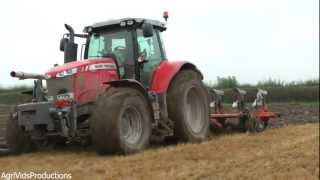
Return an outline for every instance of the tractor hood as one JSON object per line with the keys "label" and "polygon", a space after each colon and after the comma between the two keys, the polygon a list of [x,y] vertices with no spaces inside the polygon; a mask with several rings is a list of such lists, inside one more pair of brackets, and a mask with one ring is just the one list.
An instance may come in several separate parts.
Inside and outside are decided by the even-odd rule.
{"label": "tractor hood", "polygon": [[79,61],[75,61],[64,64],[63,65],[52,68],[48,71],[46,73],[47,78],[51,78],[62,77],[70,75],[75,74],[78,72],[94,71],[102,69],[113,70],[117,70],[117,68],[116,64],[112,58],[98,58],[94,59],[88,59]]}

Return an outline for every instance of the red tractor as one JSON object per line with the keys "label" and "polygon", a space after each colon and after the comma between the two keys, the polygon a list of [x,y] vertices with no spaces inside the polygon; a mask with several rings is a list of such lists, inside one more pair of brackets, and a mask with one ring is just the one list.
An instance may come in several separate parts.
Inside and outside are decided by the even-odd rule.
{"label": "red tractor", "polygon": [[[194,64],[184,61],[168,61],[160,34],[166,30],[165,24],[154,20],[134,18],[127,18],[98,23],[85,27],[83,34],[76,34],[71,26],[65,25],[68,31],[60,41],[60,50],[64,52],[64,64],[53,67],[43,75],[11,71],[11,76],[23,79],[36,79],[33,90],[25,93],[32,95],[32,102],[17,105],[8,122],[7,137],[7,142],[10,152],[16,154],[30,151],[34,148],[55,144],[63,144],[77,142],[92,142],[98,154],[106,154],[119,152],[126,154],[140,151],[146,148],[150,141],[151,137],[162,138],[170,137],[182,142],[199,142],[205,140],[209,133],[209,102],[208,93],[202,81],[203,76]],[[74,41],[75,37],[84,38],[86,42],[81,49],[82,60],[77,60],[77,45]],[[46,81],[46,87],[41,84]]]}

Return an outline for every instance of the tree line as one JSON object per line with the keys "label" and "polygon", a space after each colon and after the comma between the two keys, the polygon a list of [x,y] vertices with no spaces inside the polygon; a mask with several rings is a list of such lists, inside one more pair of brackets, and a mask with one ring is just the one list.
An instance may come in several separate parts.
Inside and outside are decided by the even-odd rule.
{"label": "tree line", "polygon": [[257,87],[264,88],[272,87],[276,88],[277,87],[295,87],[314,86],[318,86],[319,88],[319,79],[313,78],[315,79],[311,79],[296,81],[292,81],[288,82],[278,79],[274,79],[270,78],[265,80],[258,81],[256,84],[240,83],[235,76],[219,77],[219,75],[214,83],[210,82],[205,83],[207,87],[212,88],[223,89],[236,88],[234,87],[245,88],[253,88]]}

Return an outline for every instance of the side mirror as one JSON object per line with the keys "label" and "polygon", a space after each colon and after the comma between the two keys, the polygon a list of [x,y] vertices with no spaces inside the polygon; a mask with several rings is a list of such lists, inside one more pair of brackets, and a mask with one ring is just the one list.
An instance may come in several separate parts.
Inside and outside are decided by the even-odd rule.
{"label": "side mirror", "polygon": [[69,32],[69,39],[67,38],[62,38],[60,42],[60,50],[64,51],[64,63],[73,62],[71,61],[76,61],[77,57],[77,51],[78,45],[74,42],[74,38],[75,34],[73,29],[70,25],[66,24],[65,23],[65,27]]}
{"label": "side mirror", "polygon": [[71,61],[76,61],[77,59],[77,53],[78,45],[76,43],[69,41],[67,41],[64,45],[64,63],[73,62]]}
{"label": "side mirror", "polygon": [[67,44],[69,40],[68,38],[62,38],[60,41],[60,49],[59,47],[60,51],[64,51],[65,46],[66,42]]}
{"label": "side mirror", "polygon": [[143,36],[146,37],[152,37],[153,35],[153,26],[152,25],[147,23],[143,23],[142,26]]}

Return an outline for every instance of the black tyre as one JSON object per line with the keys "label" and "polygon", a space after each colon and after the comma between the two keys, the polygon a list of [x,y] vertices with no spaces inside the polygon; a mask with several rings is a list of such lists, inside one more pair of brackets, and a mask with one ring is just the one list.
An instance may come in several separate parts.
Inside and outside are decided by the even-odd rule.
{"label": "black tyre", "polygon": [[259,119],[255,118],[250,118],[250,129],[249,131],[254,133],[258,133],[262,132],[266,129],[268,125],[268,121],[263,121]]}
{"label": "black tyre", "polygon": [[62,149],[66,147],[67,147],[67,139],[65,138],[57,138],[49,142],[51,143],[53,144],[51,146],[55,149]]}
{"label": "black tyre", "polygon": [[259,133],[259,132],[263,132],[265,129],[266,131],[266,129],[268,125],[268,121],[263,121],[259,119],[255,119],[255,131]]}
{"label": "black tyre", "polygon": [[18,119],[17,113],[13,113],[11,114],[10,114],[7,122],[6,139],[8,145],[9,153],[12,154],[18,154],[31,152],[34,148],[33,149],[33,144],[30,137],[28,133],[25,132],[22,128],[18,126]]}
{"label": "black tyre", "polygon": [[92,131],[92,140],[98,154],[122,153],[126,154],[138,152],[142,150],[148,146],[151,133],[151,127],[152,115],[145,96],[137,90],[132,88],[118,88],[112,87],[100,96],[97,102],[95,112],[91,121],[90,127]]}
{"label": "black tyre", "polygon": [[204,140],[208,137],[209,133],[209,104],[208,93],[201,80],[200,75],[196,72],[192,70],[183,70],[177,74],[170,86],[167,97],[169,118],[174,121],[174,135],[178,140],[186,142],[199,142]]}

